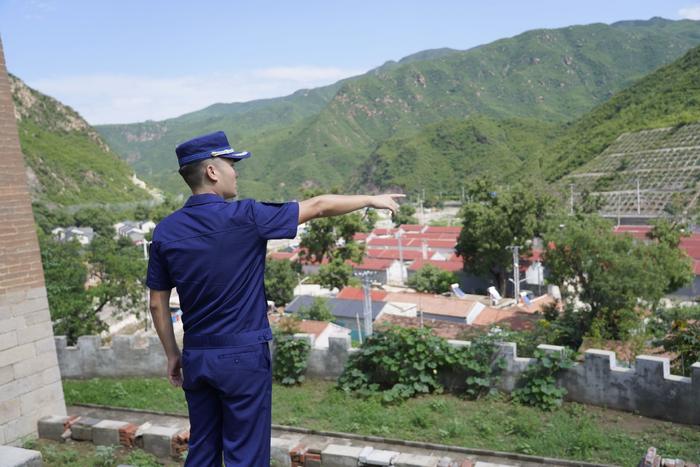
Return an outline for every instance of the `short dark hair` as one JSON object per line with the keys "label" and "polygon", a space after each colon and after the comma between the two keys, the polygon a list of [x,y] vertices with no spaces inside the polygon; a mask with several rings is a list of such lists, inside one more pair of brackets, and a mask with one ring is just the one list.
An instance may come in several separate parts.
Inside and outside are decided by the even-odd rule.
{"label": "short dark hair", "polygon": [[211,163],[211,158],[206,158],[180,167],[179,173],[190,188],[193,191],[200,188],[204,185],[206,177],[206,166]]}

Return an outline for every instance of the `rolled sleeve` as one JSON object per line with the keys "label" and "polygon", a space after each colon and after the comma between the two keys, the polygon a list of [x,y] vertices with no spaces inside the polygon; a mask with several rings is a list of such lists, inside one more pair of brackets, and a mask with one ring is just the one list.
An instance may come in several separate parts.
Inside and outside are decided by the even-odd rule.
{"label": "rolled sleeve", "polygon": [[149,289],[156,290],[171,290],[175,285],[171,279],[165,259],[162,254],[160,242],[153,241],[150,246],[149,259],[148,263],[146,284]]}
{"label": "rolled sleeve", "polygon": [[253,216],[256,227],[260,237],[269,240],[286,238],[290,239],[295,237],[297,233],[299,210],[299,206],[297,201],[282,203],[253,202]]}

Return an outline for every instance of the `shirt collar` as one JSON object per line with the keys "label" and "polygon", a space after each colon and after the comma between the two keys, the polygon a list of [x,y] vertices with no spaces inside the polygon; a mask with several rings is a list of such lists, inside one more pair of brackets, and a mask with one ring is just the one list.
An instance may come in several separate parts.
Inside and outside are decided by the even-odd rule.
{"label": "shirt collar", "polygon": [[216,194],[210,193],[191,195],[186,202],[183,207],[187,207],[204,204],[215,203],[222,203],[226,202],[224,198]]}

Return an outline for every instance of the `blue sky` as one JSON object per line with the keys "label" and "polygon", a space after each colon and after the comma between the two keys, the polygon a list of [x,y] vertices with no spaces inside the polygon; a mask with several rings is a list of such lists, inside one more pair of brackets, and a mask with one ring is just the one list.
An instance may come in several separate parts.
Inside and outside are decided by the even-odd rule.
{"label": "blue sky", "polygon": [[91,124],[130,122],[173,117],[218,102],[235,102],[285,95],[298,89],[325,85],[425,49],[444,47],[465,49],[532,29],[654,17],[700,19],[700,2],[671,0],[503,1],[338,0],[257,1],[103,0],[0,0],[0,29],[8,70],[34,87],[77,109]]}

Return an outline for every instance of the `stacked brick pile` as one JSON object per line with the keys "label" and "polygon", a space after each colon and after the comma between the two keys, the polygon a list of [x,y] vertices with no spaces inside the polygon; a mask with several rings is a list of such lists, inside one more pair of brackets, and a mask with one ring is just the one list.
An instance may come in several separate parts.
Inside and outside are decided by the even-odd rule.
{"label": "stacked brick pile", "polygon": [[[61,441],[69,439],[92,442],[97,445],[121,445],[129,448],[138,447],[161,458],[171,457],[180,459],[187,448],[189,432],[179,428],[158,426],[147,423],[140,426],[122,421],[102,420],[86,417],[50,416],[41,419],[38,424],[39,437]],[[499,464],[481,462],[470,459],[456,459],[378,449],[370,446],[356,446],[333,444],[328,440],[315,445],[300,444],[299,439],[271,438],[271,458],[280,465],[287,467],[333,467],[356,466],[433,467],[499,467]]]}
{"label": "stacked brick pile", "polygon": [[674,459],[664,458],[658,454],[656,448],[650,447],[643,459],[638,463],[639,467],[699,467],[699,464],[689,462],[679,459]]}

